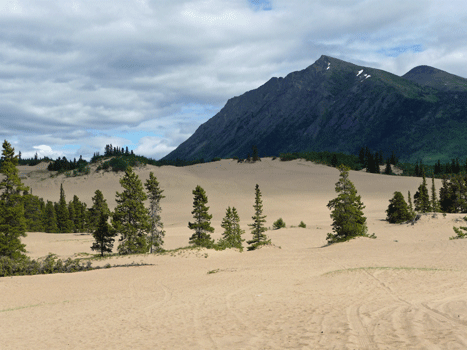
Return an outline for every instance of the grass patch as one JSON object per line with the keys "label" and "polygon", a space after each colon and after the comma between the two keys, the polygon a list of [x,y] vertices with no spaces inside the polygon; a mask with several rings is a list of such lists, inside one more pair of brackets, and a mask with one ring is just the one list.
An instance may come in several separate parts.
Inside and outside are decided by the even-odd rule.
{"label": "grass patch", "polygon": [[1,310],[0,311],[1,312],[6,312],[19,310],[23,309],[36,307],[44,305],[43,303],[39,303],[41,304],[37,304],[31,305],[23,306],[12,308]]}
{"label": "grass patch", "polygon": [[451,270],[442,269],[434,268],[427,268],[405,267],[360,267],[358,268],[353,268],[336,270],[324,273],[323,276],[328,275],[347,272],[361,271],[372,270],[392,270],[423,271],[453,271]]}

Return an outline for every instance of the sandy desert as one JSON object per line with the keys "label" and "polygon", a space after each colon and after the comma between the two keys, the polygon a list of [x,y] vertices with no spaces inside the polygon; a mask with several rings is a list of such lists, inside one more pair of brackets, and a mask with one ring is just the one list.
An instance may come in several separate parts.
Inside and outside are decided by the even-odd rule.
{"label": "sandy desert", "polygon": [[[168,250],[186,246],[192,233],[186,225],[192,220],[192,191],[198,184],[206,190],[214,229],[213,239],[221,237],[221,222],[228,205],[237,207],[247,241],[252,236],[247,224],[252,223],[255,184],[259,183],[268,227],[281,216],[288,228],[265,232],[274,244],[255,251],[178,250],[164,254],[123,256],[94,261],[92,265],[142,263],[146,266],[118,267],[77,273],[0,278],[0,349],[9,349],[467,349],[467,240],[448,240],[454,235],[453,226],[464,226],[464,214],[426,215],[413,224],[388,224],[385,211],[394,191],[415,193],[421,182],[420,178],[381,175],[350,171],[350,177],[365,205],[369,234],[375,233],[376,239],[360,238],[326,247],[326,234],[332,230],[328,201],[336,197],[334,188],[340,174],[337,169],[300,160],[286,162],[266,158],[256,164],[238,164],[234,159],[179,168],[146,166],[135,170],[143,182],[153,170],[166,197],[161,202],[166,235],[164,248]],[[118,181],[123,174],[97,173],[79,177],[48,177],[38,167],[20,167],[24,183],[32,188],[33,194],[48,200],[59,201],[59,184],[63,183],[68,202],[76,195],[90,206],[96,189],[101,189],[111,209],[115,208],[115,191],[123,191]],[[52,234],[31,232],[23,239],[30,257],[37,258],[52,252],[63,258],[91,255],[92,236],[88,234]],[[308,227],[297,228],[302,220]],[[436,180],[438,190],[442,181]]]}

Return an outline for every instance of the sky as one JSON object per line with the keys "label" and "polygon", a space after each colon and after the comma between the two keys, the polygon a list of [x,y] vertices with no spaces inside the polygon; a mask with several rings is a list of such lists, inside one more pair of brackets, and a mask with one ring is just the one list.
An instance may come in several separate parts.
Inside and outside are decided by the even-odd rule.
{"label": "sky", "polygon": [[219,112],[228,99],[261,86],[272,77],[283,77],[294,71],[303,70],[324,55],[402,75],[417,65],[428,65],[467,78],[467,7],[464,0],[387,0],[171,0],[0,0],[0,140],[7,139],[24,158],[39,156],[77,158],[81,155],[88,160],[96,152],[103,153],[106,144],[132,149],[137,154],[159,159],[169,153],[194,133],[198,127]]}

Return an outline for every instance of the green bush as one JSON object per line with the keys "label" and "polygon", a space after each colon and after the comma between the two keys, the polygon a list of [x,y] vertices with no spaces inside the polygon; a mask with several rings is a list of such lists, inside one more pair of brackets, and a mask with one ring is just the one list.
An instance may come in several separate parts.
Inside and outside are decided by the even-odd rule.
{"label": "green bush", "polygon": [[301,228],[306,228],[306,225],[302,220],[298,226]]}
{"label": "green bush", "polygon": [[287,227],[286,226],[286,225],[282,218],[279,218],[278,220],[273,223],[273,229],[278,229]]}
{"label": "green bush", "polygon": [[44,258],[36,260],[27,257],[15,260],[4,256],[0,258],[0,277],[13,276],[42,274],[61,273],[83,271],[92,270],[93,268],[90,261],[85,264],[80,263],[79,259],[73,259],[69,258],[63,262],[61,259],[57,259],[56,255],[53,254],[49,254]]}

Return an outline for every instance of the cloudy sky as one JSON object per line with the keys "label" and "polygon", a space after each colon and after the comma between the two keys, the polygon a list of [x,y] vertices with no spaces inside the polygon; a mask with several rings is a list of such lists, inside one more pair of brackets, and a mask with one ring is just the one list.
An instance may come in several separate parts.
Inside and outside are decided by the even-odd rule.
{"label": "cloudy sky", "polygon": [[74,158],[80,155],[88,159],[97,151],[103,153],[104,145],[127,146],[138,154],[158,159],[167,154],[190,136],[200,125],[218,112],[230,98],[260,86],[272,77],[280,77],[309,66],[323,54],[401,75],[417,65],[429,65],[467,78],[467,7],[464,0],[312,0],[111,0],[0,0],[0,140],[7,139],[24,157],[41,156]]}

